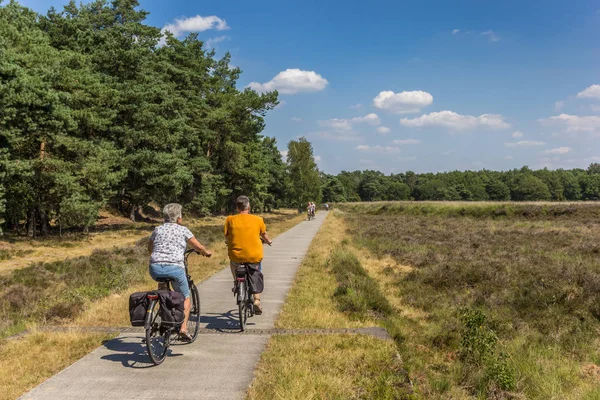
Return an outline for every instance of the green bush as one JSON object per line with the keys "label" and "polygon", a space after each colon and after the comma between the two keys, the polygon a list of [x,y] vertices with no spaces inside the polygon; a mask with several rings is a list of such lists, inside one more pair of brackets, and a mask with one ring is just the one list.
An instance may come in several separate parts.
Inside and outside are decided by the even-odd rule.
{"label": "green bush", "polygon": [[393,310],[390,304],[384,295],[380,291],[378,283],[370,277],[354,254],[342,246],[335,249],[328,260],[328,264],[332,269],[338,283],[338,286],[334,294],[341,310],[349,313],[358,318],[364,318],[370,313],[374,313],[381,316],[385,316],[391,314]]}

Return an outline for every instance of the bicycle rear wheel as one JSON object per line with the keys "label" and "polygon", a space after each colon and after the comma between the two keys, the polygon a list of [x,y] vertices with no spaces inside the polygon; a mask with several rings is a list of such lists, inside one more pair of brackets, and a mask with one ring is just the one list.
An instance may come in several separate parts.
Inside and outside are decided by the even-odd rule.
{"label": "bicycle rear wheel", "polygon": [[157,300],[152,300],[147,315],[145,337],[146,335],[146,345],[148,354],[152,362],[156,365],[158,365],[162,363],[166,357],[168,350],[170,338],[170,334],[169,329],[161,328],[160,307],[160,302]]}
{"label": "bicycle rear wheel", "polygon": [[238,305],[239,317],[240,327],[241,331],[245,331],[246,326],[247,314],[247,306],[248,308],[247,299],[247,287],[245,282],[239,282],[238,287],[239,292],[238,293]]}
{"label": "bicycle rear wheel", "polygon": [[199,293],[198,289],[193,283],[190,287],[191,305],[190,315],[187,324],[187,331],[192,338],[192,340],[188,343],[191,343],[195,341],[198,335],[200,324],[201,311]]}

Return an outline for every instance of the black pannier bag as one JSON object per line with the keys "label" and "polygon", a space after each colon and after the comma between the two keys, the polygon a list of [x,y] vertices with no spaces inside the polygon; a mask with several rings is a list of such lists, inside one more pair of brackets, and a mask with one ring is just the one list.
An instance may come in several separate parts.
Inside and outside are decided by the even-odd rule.
{"label": "black pannier bag", "polygon": [[259,294],[263,292],[264,288],[264,277],[261,271],[259,271],[259,264],[248,264],[249,266],[248,270],[249,276],[249,284],[250,290],[252,294]]}
{"label": "black pannier bag", "polygon": [[160,312],[160,316],[162,321],[162,325],[170,326],[174,326],[182,324],[184,317],[184,302],[185,300],[184,295],[176,291],[160,290],[156,292],[159,296],[159,300],[161,305]]}
{"label": "black pannier bag", "polygon": [[131,294],[129,300],[129,307],[130,321],[132,326],[144,326],[147,310],[148,304],[148,300],[147,296],[148,292],[136,292]]}

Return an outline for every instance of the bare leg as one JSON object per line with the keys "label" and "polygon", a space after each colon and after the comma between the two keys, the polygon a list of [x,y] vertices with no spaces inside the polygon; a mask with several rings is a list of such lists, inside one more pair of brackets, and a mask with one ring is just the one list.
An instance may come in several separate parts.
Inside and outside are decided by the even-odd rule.
{"label": "bare leg", "polygon": [[187,332],[187,321],[188,321],[191,309],[191,297],[189,297],[185,299],[184,304],[184,319],[180,329],[180,332]]}

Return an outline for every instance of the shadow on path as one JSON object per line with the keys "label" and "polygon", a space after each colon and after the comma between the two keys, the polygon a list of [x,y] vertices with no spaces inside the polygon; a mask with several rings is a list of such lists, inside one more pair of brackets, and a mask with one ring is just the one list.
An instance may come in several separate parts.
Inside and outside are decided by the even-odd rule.
{"label": "shadow on path", "polygon": [[[238,317],[239,315],[237,309],[233,309],[223,313],[210,313],[206,315],[201,315],[201,323],[206,324],[205,329],[213,329],[218,332],[225,333],[239,333],[240,326]],[[247,319],[247,326],[249,327],[255,325],[251,319]]]}
{"label": "shadow on path", "polygon": [[[124,367],[141,369],[155,366],[150,360],[146,350],[146,346],[142,342],[142,336],[128,336],[126,337],[119,337],[104,343],[104,347],[113,352],[113,354],[109,354],[101,357],[101,359],[116,362],[120,362]],[[171,346],[169,349],[168,357],[180,356],[183,354],[173,354]],[[133,337],[137,342],[129,342]]]}

